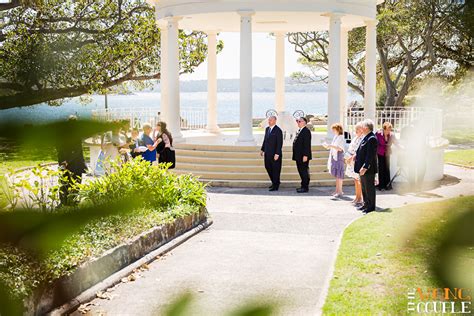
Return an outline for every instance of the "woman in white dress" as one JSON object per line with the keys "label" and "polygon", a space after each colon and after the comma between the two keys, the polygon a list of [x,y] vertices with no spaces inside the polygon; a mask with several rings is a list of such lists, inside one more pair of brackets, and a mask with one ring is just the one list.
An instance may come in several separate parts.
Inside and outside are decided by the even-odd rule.
{"label": "woman in white dress", "polygon": [[354,179],[355,189],[355,197],[352,203],[357,206],[359,206],[363,204],[362,192],[359,174],[354,172],[354,165],[357,149],[358,149],[363,138],[362,135],[362,127],[361,123],[358,123],[355,128],[355,132],[356,136],[351,142],[348,149],[346,157],[346,163],[347,165],[345,174],[349,177]]}

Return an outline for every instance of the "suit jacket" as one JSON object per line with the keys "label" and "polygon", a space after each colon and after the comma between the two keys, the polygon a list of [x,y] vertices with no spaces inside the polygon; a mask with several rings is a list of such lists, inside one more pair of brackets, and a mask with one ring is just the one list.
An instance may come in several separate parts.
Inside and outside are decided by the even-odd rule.
{"label": "suit jacket", "polygon": [[85,163],[84,154],[83,156],[82,140],[76,140],[70,139],[68,142],[58,146],[57,150],[58,154],[58,162],[60,165],[65,161],[67,164],[66,169],[70,171],[75,174],[81,174],[86,171],[87,167]]}
{"label": "suit jacket", "polygon": [[362,141],[357,151],[354,166],[354,171],[359,174],[360,169],[363,168],[367,169],[366,173],[371,173],[375,174],[377,171],[377,149],[378,143],[375,133],[371,132],[365,136]]}
{"label": "suit jacket", "polygon": [[305,128],[302,128],[299,134],[295,138],[293,142],[293,151],[292,160],[298,161],[302,162],[303,156],[307,156],[309,161],[310,160],[312,159],[311,140],[311,132],[307,127],[303,127]]}
{"label": "suit jacket", "polygon": [[283,135],[282,131],[276,124],[269,133],[270,127],[265,128],[265,134],[263,143],[261,149],[265,154],[265,156],[273,157],[276,153],[282,158]]}

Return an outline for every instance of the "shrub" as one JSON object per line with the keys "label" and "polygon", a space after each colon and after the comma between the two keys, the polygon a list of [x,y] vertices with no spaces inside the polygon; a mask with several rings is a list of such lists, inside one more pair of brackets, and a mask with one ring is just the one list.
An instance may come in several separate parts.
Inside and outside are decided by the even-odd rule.
{"label": "shrub", "polygon": [[126,196],[136,195],[144,199],[143,207],[157,210],[158,209],[166,208],[173,205],[184,204],[200,206],[204,206],[206,201],[204,185],[190,175],[177,175],[168,171],[169,165],[161,164],[158,166],[150,166],[149,162],[145,161],[139,157],[121,165],[116,162],[110,162],[110,168],[116,170],[92,181],[79,185],[79,196],[82,201],[89,202],[94,204],[107,203],[115,201]]}
{"label": "shrub", "polygon": [[[171,222],[176,218],[199,212],[206,201],[205,186],[194,177],[190,175],[177,175],[169,171],[167,165],[153,166],[141,159],[135,159],[120,166],[114,162],[110,165],[116,171],[99,178],[94,179],[78,186],[81,203],[103,204],[107,202],[120,200],[125,196],[136,193],[138,203],[136,209],[131,212],[104,217],[90,222],[78,231],[70,235],[59,249],[52,251],[38,263],[35,258],[19,249],[9,246],[0,246],[0,278],[3,282],[16,297],[23,298],[30,294],[38,285],[52,281],[62,276],[72,273],[77,266],[93,257],[99,256],[106,251],[156,226]],[[63,208],[54,212],[76,212],[75,208]],[[145,197],[144,201],[140,197]]]}

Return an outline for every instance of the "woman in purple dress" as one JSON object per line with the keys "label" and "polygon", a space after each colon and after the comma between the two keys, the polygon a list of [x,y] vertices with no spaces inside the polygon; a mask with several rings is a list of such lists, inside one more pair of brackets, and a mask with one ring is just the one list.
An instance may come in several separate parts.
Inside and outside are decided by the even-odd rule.
{"label": "woman in purple dress", "polygon": [[330,144],[322,144],[328,149],[330,149],[330,152],[328,160],[328,169],[332,175],[336,178],[336,188],[333,196],[338,198],[343,196],[342,188],[345,170],[344,167],[344,158],[345,142],[343,134],[343,129],[341,124],[337,123],[330,126],[335,136]]}
{"label": "woman in purple dress", "polygon": [[396,139],[392,132],[392,126],[390,122],[384,122],[382,129],[376,132],[376,136],[378,143],[377,151],[378,165],[378,176],[379,182],[376,189],[383,190],[390,190],[391,186],[389,185],[390,181],[390,167],[389,160],[390,162],[391,144],[396,143]]}

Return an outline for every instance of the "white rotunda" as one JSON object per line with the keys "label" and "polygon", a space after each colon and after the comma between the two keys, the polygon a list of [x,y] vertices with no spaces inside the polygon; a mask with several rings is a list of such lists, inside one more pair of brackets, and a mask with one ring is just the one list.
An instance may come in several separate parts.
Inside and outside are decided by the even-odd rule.
{"label": "white rotunda", "polygon": [[216,37],[218,32],[240,32],[240,102],[239,133],[236,145],[249,145],[256,144],[252,129],[252,32],[272,33],[276,36],[275,89],[275,107],[278,112],[285,112],[284,95],[285,91],[284,56],[284,46],[285,34],[289,32],[301,32],[329,30],[329,60],[328,125],[342,121],[347,101],[347,81],[348,67],[347,63],[348,31],[356,27],[366,27],[365,101],[364,106],[365,117],[375,119],[376,67],[376,5],[384,0],[158,0],[147,0],[156,8],[156,18],[162,32],[161,43],[161,114],[177,141],[184,140],[180,128],[179,62],[178,29],[202,31],[208,33],[208,100],[207,129],[211,132],[217,132],[217,102]]}

